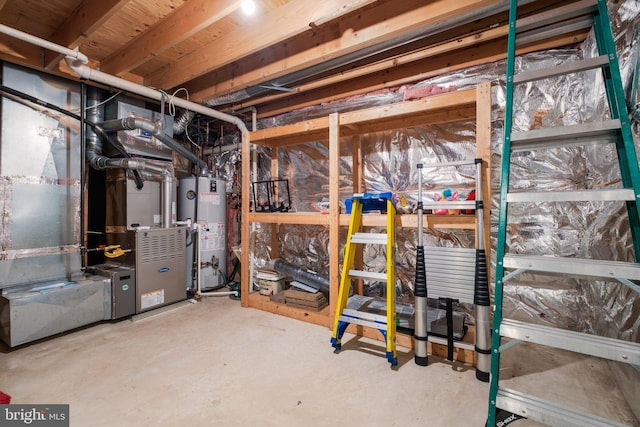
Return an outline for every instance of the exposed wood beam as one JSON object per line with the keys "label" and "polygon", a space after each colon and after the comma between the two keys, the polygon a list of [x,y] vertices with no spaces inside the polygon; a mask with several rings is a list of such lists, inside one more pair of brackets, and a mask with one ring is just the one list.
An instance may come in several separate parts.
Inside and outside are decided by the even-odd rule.
{"label": "exposed wood beam", "polygon": [[[79,46],[82,42],[119,11],[130,0],[102,0],[98,1],[88,0],[84,0],[67,20],[61,25],[57,29],[48,39],[57,44],[73,49]],[[45,68],[52,69],[58,64],[63,55],[47,52],[45,59]]]}
{"label": "exposed wood beam", "polygon": [[[325,84],[319,83],[309,84],[310,89],[305,91],[305,85],[299,88],[299,92],[289,96],[283,95],[255,100],[235,106],[234,109],[250,106],[257,106],[259,117],[267,117],[318,104],[386,88],[391,88],[474,66],[484,64],[506,58],[506,39],[503,38],[434,57],[429,57],[395,66],[382,71],[372,68],[372,72],[363,74],[361,70],[356,70],[352,73],[346,73],[340,78],[331,77],[325,80]],[[520,55],[536,51],[556,48],[579,42],[586,38],[587,30],[564,35],[536,44],[520,47],[517,52]]]}
{"label": "exposed wood beam", "polygon": [[305,32],[316,26],[315,22],[325,22],[351,12],[371,3],[375,3],[375,0],[327,0],[310,2],[306,0],[293,0],[286,4],[261,17],[258,22],[254,22],[229,33],[183,57],[183,60],[161,69],[145,77],[145,84],[157,87],[170,88],[178,86],[213,69],[229,64],[241,58]]}
{"label": "exposed wood beam", "polygon": [[428,2],[413,0],[405,0],[401,2],[384,2],[355,16],[350,16],[326,28],[322,32],[308,33],[303,37],[290,41],[285,45],[274,46],[256,59],[264,62],[248,68],[241,77],[235,69],[235,75],[231,74],[216,76],[221,78],[207,79],[208,85],[203,81],[194,82],[199,87],[189,87],[190,95],[194,100],[201,102],[213,97],[223,95],[238,88],[249,87],[269,79],[276,79],[282,76],[361,49],[404,34],[440,26],[444,31],[448,19],[471,13],[489,7],[498,1],[464,0],[454,2],[443,0]]}
{"label": "exposed wood beam", "polygon": [[[69,78],[69,76],[76,80],[80,77],[73,71],[69,68],[65,61],[61,61],[59,64],[58,70],[62,73],[68,74],[65,77]],[[121,76],[121,78],[129,81],[135,83],[142,85],[143,83],[143,77],[130,73],[126,73]],[[86,65],[90,68],[95,69],[99,69],[100,64],[96,61],[91,61]]]}
{"label": "exposed wood beam", "polygon": [[[455,52],[456,50],[477,47],[481,44],[501,38],[506,38],[508,33],[508,26],[501,26],[492,29],[453,40],[399,56],[376,62],[372,64],[314,81],[297,87],[297,92],[305,92],[332,85],[337,83],[362,77],[375,73],[382,73],[390,69],[414,62],[424,60],[449,53]],[[273,95],[256,101],[256,103],[262,103],[286,97],[286,95]]]}
{"label": "exposed wood beam", "polygon": [[125,72],[130,71],[157,55],[176,45],[237,10],[241,6],[242,0],[190,0],[132,41],[111,54],[101,62],[101,70],[111,74],[120,75]]}
{"label": "exposed wood beam", "polygon": [[32,44],[4,35],[0,35],[0,59],[33,68],[40,68],[42,63],[42,49]]}
{"label": "exposed wood beam", "polygon": [[[506,38],[508,31],[508,27],[505,25],[463,37],[453,39],[449,41],[386,59],[364,66],[333,75],[304,84],[296,86],[296,92],[302,97],[307,93],[348,81],[366,77],[375,74],[382,75],[391,69],[403,66],[408,66],[413,62],[426,60],[441,55],[450,54],[460,49],[478,48],[481,44],[501,38]],[[286,98],[293,98],[295,94],[272,94],[257,98],[234,105],[233,110],[261,104],[274,104],[282,101]]]}
{"label": "exposed wood beam", "polygon": [[[322,78],[313,83],[298,85],[296,87],[298,91],[306,91],[363,75],[385,70],[389,68],[456,50],[477,45],[494,39],[507,36],[508,26],[502,26],[460,37],[456,34],[450,34],[447,42],[438,40],[434,43],[429,40],[425,41],[426,47],[411,52],[393,56],[388,59],[373,61],[371,65],[362,66],[339,73],[334,73],[333,77]],[[258,84],[267,76],[271,76],[286,67],[287,57],[266,65],[261,68],[247,67],[251,69],[244,74],[233,76],[231,73],[226,81],[222,72],[209,76],[208,81],[217,81],[216,85],[206,86],[204,81],[187,85],[191,98],[197,101],[201,101],[209,98],[216,93],[224,93],[234,87],[250,87]],[[269,96],[275,99],[288,96],[283,94]]]}

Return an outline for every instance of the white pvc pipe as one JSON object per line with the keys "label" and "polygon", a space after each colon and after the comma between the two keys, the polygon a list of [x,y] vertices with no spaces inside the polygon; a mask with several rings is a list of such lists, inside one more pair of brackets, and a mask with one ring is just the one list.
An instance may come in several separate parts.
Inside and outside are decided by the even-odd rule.
{"label": "white pvc pipe", "polygon": [[215,296],[230,296],[232,295],[237,297],[239,292],[235,291],[212,291],[210,292],[205,292],[199,293],[200,297]]}
{"label": "white pvc pipe", "polygon": [[196,283],[197,295],[201,295],[201,255],[200,251],[201,235],[201,225],[195,222],[194,226],[196,231],[196,241],[193,243],[196,256]]}
{"label": "white pvc pipe", "polygon": [[[65,60],[68,66],[83,79],[94,81],[140,95],[150,99],[162,101],[164,95],[160,91],[143,86],[100,71],[92,69],[72,57],[66,57]],[[204,106],[181,98],[174,98],[173,105],[183,108],[236,125],[241,131],[246,132],[247,128],[243,121],[236,117]]]}
{"label": "white pvc pipe", "polygon": [[67,57],[71,57],[83,64],[89,63],[88,57],[77,50],[70,49],[66,47],[62,46],[12,28],[2,24],[0,24],[0,33],[2,33],[38,46],[63,54]]}
{"label": "white pvc pipe", "polygon": [[[0,23],[0,32],[10,36],[30,43],[65,55],[65,61],[72,71],[79,75],[81,78],[101,83],[149,98],[163,102],[164,93],[120,78],[115,76],[92,69],[86,66],[89,61],[88,57],[77,50],[71,49],[7,26]],[[237,117],[214,110],[196,103],[179,98],[175,98],[172,103],[179,107],[189,110],[230,123],[234,124],[243,132],[247,131],[245,124]]]}
{"label": "white pvc pipe", "polygon": [[162,225],[163,228],[170,228],[172,224],[172,190],[173,178],[172,173],[167,170],[162,174],[161,193]]}

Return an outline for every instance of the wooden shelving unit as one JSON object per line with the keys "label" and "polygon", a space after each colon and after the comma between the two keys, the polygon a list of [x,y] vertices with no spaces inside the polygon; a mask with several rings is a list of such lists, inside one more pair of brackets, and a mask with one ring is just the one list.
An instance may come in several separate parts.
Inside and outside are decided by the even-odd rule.
{"label": "wooden shelving unit", "polygon": [[[485,248],[490,248],[490,197],[491,86],[489,81],[473,88],[436,95],[421,99],[344,113],[334,113],[327,117],[308,120],[293,124],[244,133],[242,141],[242,189],[241,262],[241,303],[243,307],[252,307],[325,326],[331,328],[335,312],[335,307],[340,279],[340,255],[339,227],[348,225],[350,216],[339,213],[339,164],[341,140],[350,137],[352,144],[354,192],[362,192],[365,188],[360,188],[363,162],[359,135],[375,132],[476,118],[476,157],[483,159],[484,229]],[[271,302],[268,297],[250,291],[250,223],[272,224],[274,243],[272,247],[277,252],[276,227],[280,224],[324,225],[329,228],[330,282],[330,306],[319,312],[309,311]],[[272,148],[272,175],[278,176],[277,149],[311,142],[329,143],[329,196],[330,212],[326,214],[312,212],[262,213],[250,212],[250,167],[251,143]],[[428,227],[439,228],[475,229],[475,215],[427,215]],[[397,227],[417,227],[417,215],[397,215]],[[379,339],[379,332],[353,325],[347,331]],[[473,362],[474,352],[456,348],[456,359],[469,363]],[[385,216],[364,215],[364,226],[381,225]],[[398,333],[398,345],[413,348],[412,337]],[[437,354],[441,351],[436,344],[432,350]],[[469,331],[467,337],[476,335]]]}

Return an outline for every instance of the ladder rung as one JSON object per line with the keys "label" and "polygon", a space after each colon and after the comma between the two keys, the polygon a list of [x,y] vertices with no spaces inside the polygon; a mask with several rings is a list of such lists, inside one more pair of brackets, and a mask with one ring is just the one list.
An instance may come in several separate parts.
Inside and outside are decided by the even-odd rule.
{"label": "ladder rung", "polygon": [[595,190],[559,191],[535,192],[520,192],[507,194],[507,202],[569,202],[592,201],[631,201],[635,200],[633,189],[598,189]]}
{"label": "ladder rung", "polygon": [[378,323],[357,318],[346,316],[339,316],[339,320],[346,322],[350,324],[355,324],[376,329],[381,330],[387,330],[387,326],[386,323]]}
{"label": "ladder rung", "polygon": [[476,253],[476,249],[472,248],[456,247],[442,247],[424,246],[425,255],[431,257],[444,256],[448,258],[452,257],[471,260],[471,262],[475,262]]}
{"label": "ladder rung", "polygon": [[382,192],[380,193],[357,193],[353,194],[353,198],[355,199],[368,200],[392,200],[393,196],[392,192]]}
{"label": "ladder rung", "polygon": [[508,319],[503,319],[500,326],[500,332],[501,336],[553,347],[583,354],[640,366],[640,344],[634,342],[615,339],[534,324]]}
{"label": "ladder rung", "polygon": [[423,202],[423,209],[476,209],[476,200],[471,200],[469,201],[449,201],[427,202]]}
{"label": "ladder rung", "polygon": [[[439,278],[444,280],[449,279],[459,278],[461,282],[466,282],[470,281],[473,282],[475,277],[475,263],[465,263],[449,264],[444,258],[439,264],[437,260],[429,259],[426,263],[426,273],[428,277]],[[445,264],[448,268],[442,268]]]}
{"label": "ladder rung", "polygon": [[512,132],[510,140],[512,152],[528,150],[539,148],[551,148],[563,146],[569,146],[586,145],[602,143],[613,143],[617,141],[618,133],[621,127],[620,120],[615,119],[605,121],[567,126],[561,126],[549,128],[543,128],[525,132]]}
{"label": "ladder rung", "polygon": [[552,24],[538,29],[522,33],[516,36],[516,45],[519,46],[538,41],[545,40],[550,38],[567,34],[572,32],[592,28],[594,21],[592,16],[583,16],[556,24]]}
{"label": "ladder rung", "polygon": [[386,233],[365,233],[360,232],[356,233],[353,233],[351,237],[351,243],[364,244],[387,244],[387,239],[388,237]]}
{"label": "ladder rung", "polygon": [[[475,345],[473,344],[460,341],[454,341],[454,347],[457,348],[461,348],[466,350],[475,351]],[[428,335],[428,341],[431,342],[442,345],[448,345],[448,340],[445,338],[440,337],[432,335]]]}
{"label": "ladder rung", "polygon": [[368,312],[345,308],[343,311],[343,315],[347,316],[350,318],[356,318],[364,320],[368,320],[382,324],[386,324],[387,319],[385,315],[382,315]]}
{"label": "ladder rung", "polygon": [[367,280],[371,281],[386,282],[387,280],[387,274],[385,273],[372,272],[368,271],[356,270],[349,270],[348,274],[353,278]]}
{"label": "ladder rung", "polygon": [[564,258],[543,256],[506,254],[503,260],[503,264],[505,268],[514,269],[521,269],[542,272],[571,274],[581,276],[586,276],[613,279],[624,278],[631,280],[640,280],[640,264],[634,263],[573,258]]}
{"label": "ladder rung", "polygon": [[559,7],[527,17],[516,20],[516,33],[518,34],[538,28],[544,28],[557,23],[576,17],[584,15],[593,15],[597,10],[597,0],[584,0],[565,6]]}
{"label": "ladder rung", "polygon": [[599,68],[609,64],[609,59],[607,55],[603,55],[597,57],[566,63],[556,67],[546,68],[524,72],[514,75],[513,80],[514,83],[523,83],[540,80],[547,78]]}
{"label": "ladder rung", "polygon": [[463,161],[442,162],[438,163],[424,163],[423,166],[425,169],[430,168],[442,168],[456,166],[474,165],[476,164],[475,160],[467,160]]}
{"label": "ladder rung", "polygon": [[627,425],[571,409],[563,407],[554,403],[533,396],[529,396],[517,391],[503,388],[499,388],[497,392],[496,402],[496,406],[509,412],[523,416],[529,419],[541,422],[547,425],[556,425],[570,427],[595,427],[602,426],[623,427]]}

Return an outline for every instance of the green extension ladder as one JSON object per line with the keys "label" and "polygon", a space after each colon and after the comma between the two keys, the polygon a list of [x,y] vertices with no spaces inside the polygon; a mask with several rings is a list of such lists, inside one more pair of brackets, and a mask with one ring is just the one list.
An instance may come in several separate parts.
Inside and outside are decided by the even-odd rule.
{"label": "green extension ladder", "polygon": [[[580,1],[521,19],[517,19],[517,0],[511,0],[510,5],[507,68],[506,73],[506,102],[501,173],[501,181],[495,281],[495,308],[492,332],[491,378],[487,426],[505,426],[515,419],[528,418],[550,425],[573,426],[614,426],[622,424],[499,386],[500,354],[516,343],[524,341],[640,366],[640,344],[503,318],[503,284],[524,272],[570,276],[575,275],[597,279],[616,280],[640,293],[640,287],[632,281],[640,280],[640,217],[638,202],[640,195],[640,173],[628,116],[613,37],[605,0],[590,0]],[[527,255],[506,253],[508,221],[508,206],[512,203],[558,203],[575,201],[625,202],[632,234],[636,263]],[[514,85],[592,69],[600,69],[604,79],[611,119],[601,122],[532,130],[527,132],[512,132]],[[558,147],[588,145],[598,143],[615,143],[619,164],[623,189],[611,189],[544,192],[511,192],[509,186],[511,155],[516,152],[540,150]],[[523,44],[588,27],[594,27],[599,56],[561,65],[555,68],[521,72],[514,76],[516,44]],[[502,345],[502,338],[509,338],[513,340]]]}

